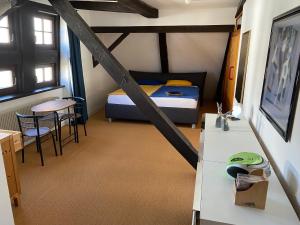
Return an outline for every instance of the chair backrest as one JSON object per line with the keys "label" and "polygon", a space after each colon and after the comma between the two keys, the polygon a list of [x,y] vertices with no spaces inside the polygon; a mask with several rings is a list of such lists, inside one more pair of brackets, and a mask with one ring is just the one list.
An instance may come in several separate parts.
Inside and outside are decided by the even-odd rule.
{"label": "chair backrest", "polygon": [[80,113],[82,116],[84,112],[84,109],[85,111],[87,106],[86,104],[86,100],[84,98],[80,97],[65,97],[62,99],[70,99],[76,102],[75,108],[76,112],[76,113]]}
{"label": "chair backrest", "polygon": [[39,119],[43,117],[42,116],[32,115],[26,115],[18,113],[16,113],[17,118],[20,132],[21,132],[24,137],[24,132],[29,129],[37,129],[37,133],[38,135],[40,134],[39,129]]}

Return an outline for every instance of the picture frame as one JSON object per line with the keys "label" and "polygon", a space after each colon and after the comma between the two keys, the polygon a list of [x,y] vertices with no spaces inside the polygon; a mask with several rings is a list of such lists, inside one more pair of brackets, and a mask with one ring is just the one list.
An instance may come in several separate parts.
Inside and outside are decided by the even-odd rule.
{"label": "picture frame", "polygon": [[266,117],[287,143],[291,137],[300,86],[300,7],[298,7],[273,19],[272,29],[270,38],[268,55],[260,104],[260,110]]}

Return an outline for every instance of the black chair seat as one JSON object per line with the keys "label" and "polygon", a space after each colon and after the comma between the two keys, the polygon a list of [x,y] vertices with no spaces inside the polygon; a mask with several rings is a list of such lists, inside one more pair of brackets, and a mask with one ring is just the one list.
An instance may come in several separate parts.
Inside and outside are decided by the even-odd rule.
{"label": "black chair seat", "polygon": [[[24,135],[30,137],[36,137],[38,136],[37,129],[35,128],[30,128],[32,129],[28,129],[24,131]],[[52,131],[47,127],[40,127],[39,130],[40,136],[44,136],[50,133]]]}
{"label": "black chair seat", "polygon": [[[49,134],[52,136],[53,146],[54,146],[55,154],[57,157],[57,152],[55,140],[50,128],[46,127],[40,127],[39,124],[39,120],[44,116],[30,115],[24,115],[17,113],[16,114],[18,122],[19,128],[22,134],[22,139],[23,145],[24,147],[24,137],[36,138],[36,144],[37,150],[40,154],[41,162],[42,166],[44,166],[44,159],[42,151],[41,141],[41,137],[45,136]],[[22,153],[22,161],[24,164],[25,160],[25,153],[24,148],[23,146]]]}

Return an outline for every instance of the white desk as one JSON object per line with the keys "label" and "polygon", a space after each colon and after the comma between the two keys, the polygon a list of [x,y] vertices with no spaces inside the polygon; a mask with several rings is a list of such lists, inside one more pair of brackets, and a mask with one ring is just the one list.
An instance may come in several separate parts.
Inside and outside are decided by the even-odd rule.
{"label": "white desk", "polygon": [[[243,119],[242,120],[234,121],[229,120],[228,123],[229,123],[230,131],[228,132],[235,131],[252,131],[251,127],[247,121]],[[216,117],[217,119],[217,114],[206,114],[205,117],[205,124],[206,122],[205,129],[207,131],[217,131],[221,129],[215,127]]]}
{"label": "white desk", "polygon": [[227,160],[230,156],[239,152],[254,152],[266,157],[260,145],[253,132],[244,131],[236,132],[238,131],[225,132],[221,130],[215,131],[205,131],[204,136],[203,160],[208,161],[223,162],[227,162]]}
{"label": "white desk", "polygon": [[243,151],[250,151],[258,153],[266,157],[253,132],[250,126],[246,120],[236,121],[230,121],[230,131],[224,132],[214,127],[215,123],[216,115],[211,114],[207,114],[205,121],[205,129],[201,135],[202,139],[203,153],[202,152],[203,159],[198,164],[197,169],[193,207],[193,220],[192,225],[196,224],[196,212],[200,212],[199,217],[200,225],[300,225],[299,221],[274,171],[269,179],[269,187],[266,206],[266,210],[262,210],[246,207],[238,206],[234,204],[233,179],[229,178],[226,173],[226,161],[232,154]]}

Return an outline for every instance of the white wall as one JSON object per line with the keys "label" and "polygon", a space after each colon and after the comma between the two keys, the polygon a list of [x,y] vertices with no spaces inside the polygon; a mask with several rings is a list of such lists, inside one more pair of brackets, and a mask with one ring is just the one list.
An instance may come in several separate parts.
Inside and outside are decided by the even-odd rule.
{"label": "white wall", "polygon": [[260,100],[261,96],[267,56],[272,23],[273,18],[300,5],[299,0],[252,0],[245,3],[242,25],[242,33],[251,29],[251,35],[245,91],[243,110],[246,117],[249,118],[255,127],[266,149],[277,167],[279,174],[283,179],[285,186],[287,186],[289,194],[300,216],[300,157],[300,99],[298,102],[291,141],[286,143],[266,118],[262,114],[259,110]]}
{"label": "white wall", "polygon": [[[208,73],[205,95],[206,98],[213,98],[221,69],[228,37],[228,33],[202,33],[198,34],[169,34],[167,35],[170,72],[192,72],[207,71]],[[139,15],[119,13],[99,12],[79,11],[88,24],[92,26],[148,26],[171,25],[204,25],[227,24],[234,24],[234,20],[235,8],[213,8],[209,9],[205,8],[193,7],[195,8],[180,8],[164,9],[160,10],[160,17],[157,19],[149,19]],[[157,34],[130,34],[113,52],[113,54],[127,70],[136,70],[154,72],[161,72],[158,39]],[[92,114],[104,106],[108,93],[117,87],[107,73],[103,70],[102,66],[98,66],[93,70],[91,56],[85,47],[82,45],[82,56],[89,113]],[[107,47],[121,34],[99,34],[99,37]]]}
{"label": "white wall", "polygon": [[50,91],[44,92],[39,94],[33,95],[26,97],[13,100],[1,103],[0,104],[0,112],[5,112],[12,111],[17,108],[22,106],[29,105],[36,102],[40,101],[40,100],[49,98],[54,97],[63,97],[64,95],[64,88],[61,88]]}
{"label": "white wall", "polygon": [[[104,106],[107,96],[107,94],[117,87],[112,79],[103,68],[103,67],[98,65],[95,69],[94,67],[93,69],[92,56],[87,48],[81,43],[81,50],[82,62],[83,70],[86,93],[88,112],[90,116],[100,110]],[[81,11],[80,14],[85,20],[89,24],[91,19],[89,11]]]}
{"label": "white wall", "polygon": [[[14,225],[14,221],[12,212],[11,203],[9,198],[9,194],[8,189],[7,182],[2,154],[0,154],[0,224],[10,225]],[[2,152],[1,147],[0,145],[0,152]]]}

